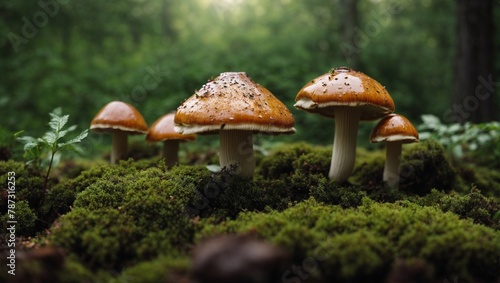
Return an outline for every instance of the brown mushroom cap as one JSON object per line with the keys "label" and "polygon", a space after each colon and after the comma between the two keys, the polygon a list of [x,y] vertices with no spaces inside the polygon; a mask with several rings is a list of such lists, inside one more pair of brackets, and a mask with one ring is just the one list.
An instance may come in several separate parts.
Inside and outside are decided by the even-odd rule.
{"label": "brown mushroom cap", "polygon": [[185,134],[202,133],[215,133],[221,130],[246,130],[255,132],[275,134],[280,133],[294,133],[294,120],[292,115],[285,105],[275,97],[272,93],[262,86],[256,83],[244,72],[226,72],[221,74],[216,78],[206,83],[189,98],[178,107],[175,117],[175,131]]}
{"label": "brown mushroom cap", "polygon": [[395,107],[393,99],[382,85],[375,80],[361,72],[356,71],[349,68],[341,67],[330,70],[332,71],[316,78],[304,86],[298,93],[296,97],[296,107],[313,113],[317,113],[329,117],[334,117],[333,107],[340,106],[355,106],[362,107],[361,116],[361,120],[372,120],[380,118],[394,111]]}
{"label": "brown mushroom cap", "polygon": [[144,134],[148,132],[148,127],[143,117],[135,107],[127,103],[119,101],[112,101],[106,105],[99,111],[91,122],[90,129],[99,132],[112,132],[116,130],[120,130],[128,133],[129,134]]}
{"label": "brown mushroom cap", "polygon": [[374,143],[386,141],[390,142],[395,141],[400,141],[404,143],[410,143],[418,141],[418,133],[414,126],[408,119],[401,115],[395,114],[390,114],[383,118],[375,127],[372,132],[370,136],[370,141]]}
{"label": "brown mushroom cap", "polygon": [[168,140],[194,140],[196,136],[192,134],[186,135],[180,134],[174,131],[174,122],[175,112],[171,112],[157,119],[151,126],[145,139],[150,142],[158,142]]}

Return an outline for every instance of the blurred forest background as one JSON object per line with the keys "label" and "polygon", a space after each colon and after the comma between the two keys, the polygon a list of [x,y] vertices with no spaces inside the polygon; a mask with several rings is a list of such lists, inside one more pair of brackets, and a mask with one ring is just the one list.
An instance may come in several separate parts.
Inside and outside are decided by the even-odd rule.
{"label": "blurred forest background", "polygon": [[[70,114],[70,123],[78,123],[80,130],[88,127],[92,118],[103,105],[115,99],[133,103],[150,125],[160,116],[173,110],[211,77],[225,71],[244,71],[257,82],[266,87],[287,105],[295,116],[297,133],[284,140],[302,140],[315,144],[330,144],[333,136],[333,120],[293,109],[295,95],[304,84],[334,67],[347,66],[362,71],[386,86],[396,103],[396,111],[419,125],[421,114],[434,114],[446,122],[484,122],[499,119],[498,107],[500,88],[500,58],[494,56],[495,50],[500,50],[500,1],[424,0],[419,1],[377,0],[145,0],[99,1],[41,0],[37,1],[1,1],[0,6],[0,86],[1,136],[24,129],[28,135],[42,135],[47,129],[48,113],[57,107],[62,107],[63,113]],[[364,123],[359,138],[366,141],[373,123]],[[476,93],[479,85],[483,85],[480,93]],[[465,108],[465,114],[455,107]]]}

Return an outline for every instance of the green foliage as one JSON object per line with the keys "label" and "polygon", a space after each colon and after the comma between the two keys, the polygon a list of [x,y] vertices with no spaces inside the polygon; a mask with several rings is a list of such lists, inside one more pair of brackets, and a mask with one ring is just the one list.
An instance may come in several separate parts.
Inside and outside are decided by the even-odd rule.
{"label": "green foliage", "polygon": [[364,198],[363,204],[357,208],[343,209],[338,206],[322,205],[313,200],[308,200],[281,212],[257,213],[243,213],[237,219],[218,224],[207,224],[196,237],[200,238],[221,233],[255,233],[292,252],[297,263],[301,263],[306,258],[313,259],[318,267],[312,270],[321,282],[382,282],[387,275],[393,262],[398,258],[418,257],[435,269],[434,280],[440,280],[456,276],[466,281],[475,281],[480,280],[491,281],[500,276],[497,266],[500,249],[499,233],[489,228],[460,219],[452,213],[445,213],[438,209],[430,207],[424,207],[405,201],[382,205]]}
{"label": "green foliage", "polygon": [[17,157],[18,153],[16,152],[15,147],[16,135],[21,134],[18,132],[19,133],[14,133],[10,131],[2,126],[0,126],[0,160],[5,161],[6,161],[13,157],[13,156]]}
{"label": "green foliage", "polygon": [[[33,163],[36,168],[39,168],[43,165],[47,167],[47,171],[44,184],[45,189],[47,188],[47,184],[50,172],[54,161],[56,166],[60,157],[56,155],[59,151],[66,150],[78,151],[76,144],[81,142],[88,134],[88,130],[85,130],[69,141],[61,142],[59,140],[64,137],[70,132],[75,130],[77,126],[73,125],[65,129],[64,128],[68,121],[69,115],[62,116],[60,108],[56,108],[50,113],[51,119],[49,123],[50,131],[47,131],[42,138],[36,138],[29,136],[18,137],[18,140],[24,143],[25,156],[28,160],[27,164]],[[46,156],[47,154],[48,162],[46,165],[42,163],[42,159]]]}
{"label": "green foliage", "polygon": [[419,135],[421,140],[434,139],[440,143],[450,152],[452,156],[458,160],[464,161],[473,160],[478,163],[491,165],[500,169],[500,122],[492,122],[480,124],[473,124],[469,122],[462,124],[458,123],[452,124],[445,124],[441,122],[439,118],[433,115],[421,115],[423,122],[419,127],[420,133]]}
{"label": "green foliage", "polygon": [[[41,6],[22,3],[11,3],[0,6],[5,11],[0,26],[3,35],[16,34],[27,41],[16,44],[5,35],[0,41],[3,59],[0,67],[7,76],[0,77],[0,106],[5,117],[4,126],[10,130],[33,128],[40,131],[32,135],[43,135],[43,116],[57,105],[64,105],[64,109],[79,121],[79,127],[86,127],[99,108],[111,100],[122,100],[134,104],[150,122],[176,107],[189,95],[211,77],[224,71],[237,70],[245,71],[257,81],[269,89],[290,108],[296,118],[297,135],[282,138],[325,144],[332,142],[333,120],[293,109],[294,95],[308,81],[334,67],[343,65],[357,67],[386,86],[397,103],[398,111],[411,119],[417,119],[421,113],[442,113],[448,105],[452,79],[453,55],[450,51],[454,42],[454,17],[449,13],[454,4],[452,0],[397,3],[393,1],[360,1],[356,35],[363,39],[363,46],[354,47],[359,58],[358,66],[338,48],[347,41],[343,38],[346,17],[340,1],[262,1],[225,2],[192,0],[184,1],[145,1],[128,0],[114,6],[95,0],[88,0],[84,6],[77,2],[60,3],[57,14],[48,18],[48,24],[38,28],[32,37],[23,35],[24,17],[33,24],[33,15],[44,11]],[[416,52],[405,52],[415,46],[422,47]],[[372,32],[369,27],[375,23],[379,28]],[[25,119],[26,110],[34,119]],[[391,52],[385,47],[391,42]],[[403,33],[410,28],[415,32]],[[391,12],[393,6],[398,8]]]}

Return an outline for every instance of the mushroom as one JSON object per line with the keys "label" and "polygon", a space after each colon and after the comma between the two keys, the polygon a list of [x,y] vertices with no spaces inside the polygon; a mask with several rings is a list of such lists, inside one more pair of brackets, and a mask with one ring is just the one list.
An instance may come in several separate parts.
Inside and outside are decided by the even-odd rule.
{"label": "mushroom", "polygon": [[163,141],[162,156],[165,160],[167,167],[171,167],[178,163],[178,156],[179,144],[181,141],[185,141],[194,140],[196,136],[193,134],[187,135],[179,134],[174,131],[174,122],[175,112],[171,112],[157,119],[151,126],[146,137],[146,141],[151,142],[158,142]]}
{"label": "mushroom", "polygon": [[237,175],[252,177],[255,165],[252,136],[253,133],[279,134],[295,133],[293,116],[282,102],[277,99],[269,90],[254,82],[245,72],[226,72],[220,74],[216,79],[210,80],[179,106],[175,118],[175,131],[182,134],[220,134],[220,164],[222,168],[226,167],[237,166]]}
{"label": "mushroom", "polygon": [[359,120],[372,120],[380,118],[394,111],[395,106],[392,98],[382,85],[370,77],[360,72],[344,67],[340,67],[314,79],[303,87],[297,94],[295,107],[309,112],[318,114],[335,119],[335,132],[329,178],[341,182],[345,181],[351,174],[354,166]]}
{"label": "mushroom", "polygon": [[387,183],[390,186],[396,188],[399,186],[399,168],[402,144],[405,143],[419,142],[417,131],[410,121],[402,115],[394,114],[390,114],[380,120],[373,130],[370,137],[370,142],[375,143],[386,141],[386,158],[383,175],[383,181]]}
{"label": "mushroom", "polygon": [[148,127],[142,115],[138,111],[138,110],[131,105],[127,103],[119,101],[112,101],[103,107],[96,115],[91,122],[90,129],[99,132],[109,132],[113,133],[113,139],[111,157],[111,164],[115,164],[119,160],[124,158],[127,153],[127,136],[130,134],[147,134]]}

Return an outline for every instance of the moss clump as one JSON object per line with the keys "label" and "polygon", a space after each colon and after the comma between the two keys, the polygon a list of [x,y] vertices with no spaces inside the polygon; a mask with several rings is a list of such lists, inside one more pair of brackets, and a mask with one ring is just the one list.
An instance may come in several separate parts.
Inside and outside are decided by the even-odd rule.
{"label": "moss clump", "polygon": [[[46,228],[51,223],[53,219],[47,219],[38,211],[43,202],[45,196],[44,183],[44,177],[39,171],[27,166],[23,163],[10,160],[8,161],[0,161],[0,179],[4,181],[4,185],[0,195],[0,203],[8,204],[8,193],[7,188],[8,172],[15,172],[15,190],[16,212],[16,220],[21,221],[23,227],[19,227],[17,236],[32,236]],[[0,209],[1,219],[7,219],[7,205],[2,205]],[[3,227],[7,224],[4,220],[0,226]]]}
{"label": "moss clump", "polygon": [[[311,146],[304,143],[298,143],[281,148],[277,150],[270,155],[263,158],[258,169],[258,173],[265,179],[278,179],[290,176],[297,170],[301,168],[304,164],[310,168],[314,168],[313,171],[324,171],[324,169],[320,169],[321,165],[314,162],[310,162],[302,157],[302,161],[297,161],[302,155],[313,154],[314,148]],[[326,169],[328,171],[329,160]],[[319,156],[317,159],[321,159]]]}
{"label": "moss clump", "polygon": [[465,163],[461,163],[456,165],[456,170],[459,178],[463,184],[463,191],[468,190],[472,184],[479,188],[484,195],[489,196],[500,198],[500,171],[496,168],[481,167],[471,164]]}
{"label": "moss clump", "polygon": [[472,219],[475,223],[480,224],[499,230],[500,228],[500,219],[494,217],[500,210],[500,201],[496,199],[482,195],[480,190],[474,187],[465,195],[455,192],[445,193],[442,191],[432,190],[431,193],[421,198],[413,198],[412,202],[418,203],[423,205],[436,207],[444,211],[450,211],[462,218],[467,218]]}
{"label": "moss clump", "polygon": [[422,195],[429,193],[432,188],[448,191],[453,188],[456,178],[456,174],[445,156],[445,152],[443,146],[434,140],[427,140],[418,144],[403,152],[400,170],[400,190],[417,194]]}
{"label": "moss clump", "polygon": [[162,256],[150,261],[146,261],[130,267],[123,271],[118,278],[110,281],[112,283],[126,282],[131,283],[151,283],[164,282],[168,283],[183,282],[180,278],[184,278],[189,268],[189,259],[186,257],[181,257],[175,258],[167,256]]}
{"label": "moss clump", "polygon": [[262,187],[272,185],[273,189],[278,191],[280,194],[281,203],[293,203],[302,201],[310,196],[310,191],[326,181],[330,165],[331,151],[329,148],[315,147],[302,143],[297,143],[277,149],[276,151],[262,160],[259,166],[257,182],[262,183]]}
{"label": "moss clump", "polygon": [[188,208],[196,199],[197,188],[210,173],[202,167],[176,167],[166,173],[162,168],[154,167],[144,170],[135,170],[131,169],[129,173],[122,176],[112,175],[99,179],[94,183],[78,194],[74,204],[74,209],[60,219],[57,226],[53,229],[52,240],[66,249],[80,255],[84,262],[93,268],[120,269],[129,264],[142,260],[153,258],[160,254],[169,253],[180,251],[189,245],[193,232],[193,228]]}
{"label": "moss clump", "polygon": [[120,268],[122,264],[129,263],[134,256],[133,242],[136,242],[141,232],[139,227],[134,223],[134,219],[129,215],[122,213],[118,210],[112,208],[92,210],[81,208],[75,208],[72,212],[62,217],[59,222],[58,226],[54,231],[53,241],[60,246],[78,254],[80,258],[91,266],[106,269]]}
{"label": "moss clump", "polygon": [[16,218],[10,219],[7,213],[0,217],[1,221],[0,227],[1,231],[5,231],[9,225],[7,222],[9,220],[13,220],[17,221],[15,234],[19,236],[26,236],[33,235],[37,232],[36,227],[36,223],[37,217],[34,211],[30,207],[26,200],[16,201],[14,210],[15,214],[12,215]]}
{"label": "moss clump", "polygon": [[[338,206],[322,205],[313,200],[309,200],[281,212],[261,213],[243,213],[235,220],[225,222],[217,225],[209,224],[198,234],[198,238],[224,233],[242,233],[253,232],[288,250],[293,252],[296,263],[300,265],[307,259],[312,262],[308,275],[315,276],[322,282],[383,282],[388,275],[396,258],[408,259],[417,257],[434,269],[433,280],[440,280],[454,276],[466,281],[492,281],[500,276],[500,272],[497,267],[500,250],[500,233],[486,227],[474,224],[470,221],[462,220],[452,213],[445,213],[433,207],[423,207],[406,201],[382,204],[365,199],[362,205],[357,208],[343,209]],[[289,280],[297,275],[290,274]]]}
{"label": "moss clump", "polygon": [[352,176],[349,179],[352,183],[363,187],[369,190],[383,183],[383,174],[385,163],[385,151],[368,151],[358,147],[355,166]]}

